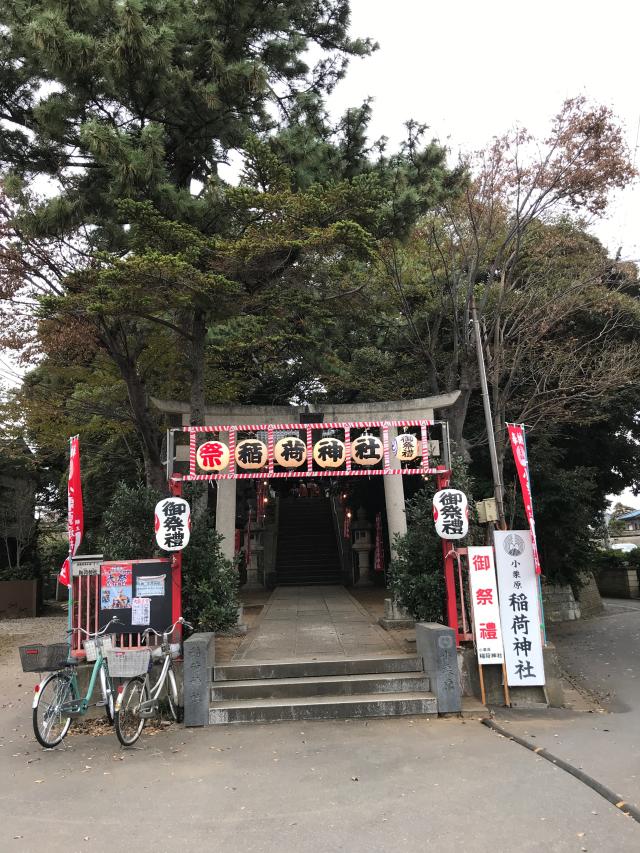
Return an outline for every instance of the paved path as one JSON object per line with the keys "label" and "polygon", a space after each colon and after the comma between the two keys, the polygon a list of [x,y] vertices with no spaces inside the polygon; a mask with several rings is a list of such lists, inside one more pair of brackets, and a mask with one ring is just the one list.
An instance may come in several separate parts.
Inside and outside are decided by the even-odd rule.
{"label": "paved path", "polygon": [[374,622],[371,616],[342,586],[308,586],[304,587],[278,587],[271,596],[256,627],[247,637],[234,656],[234,660],[255,661],[357,657],[404,654],[391,636]]}
{"label": "paved path", "polygon": [[621,795],[624,799],[640,807],[640,602],[606,599],[604,612],[601,616],[552,626],[551,639],[556,645],[560,661],[579,683],[597,695],[603,708],[602,712],[580,713],[558,710],[541,714],[496,709],[496,720],[515,733],[529,739],[580,768]]}

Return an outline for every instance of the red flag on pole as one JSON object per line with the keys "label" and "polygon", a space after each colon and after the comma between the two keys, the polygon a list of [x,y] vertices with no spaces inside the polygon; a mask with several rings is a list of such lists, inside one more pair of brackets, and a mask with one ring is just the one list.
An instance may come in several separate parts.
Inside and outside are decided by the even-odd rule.
{"label": "red flag on pole", "polygon": [[[80,468],[79,436],[70,438],[70,459],[68,483],[68,524],[69,554],[71,558],[75,555],[81,543],[83,532],[83,507]],[[70,573],[70,560],[68,557],[64,562],[58,577],[59,582],[66,586],[70,585],[71,580]]]}
{"label": "red flag on pole", "polygon": [[525,511],[529,524],[531,535],[533,556],[536,574],[541,575],[541,566],[538,552],[529,475],[529,470],[524,431],[524,425],[518,424],[507,424],[509,436],[519,478],[522,492]]}

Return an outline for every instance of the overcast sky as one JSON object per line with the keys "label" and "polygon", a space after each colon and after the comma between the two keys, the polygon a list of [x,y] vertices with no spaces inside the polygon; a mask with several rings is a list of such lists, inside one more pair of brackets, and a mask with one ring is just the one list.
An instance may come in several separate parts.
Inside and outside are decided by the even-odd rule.
{"label": "overcast sky", "polygon": [[[403,137],[403,122],[411,117],[430,126],[430,133],[451,147],[453,153],[483,147],[486,142],[517,124],[543,136],[564,100],[580,94],[611,107],[623,123],[632,157],[637,145],[640,108],[638,49],[640,14],[634,3],[617,0],[597,4],[591,0],[541,0],[526,4],[511,0],[451,0],[447,3],[435,3],[424,0],[352,0],[352,35],[372,37],[381,47],[372,57],[352,62],[345,80],[340,83],[329,102],[335,116],[369,96],[373,98],[372,136],[386,135],[396,145]],[[592,228],[613,254],[621,245],[623,258],[640,259],[638,216],[640,209],[640,185],[617,195],[605,220]]]}
{"label": "overcast sky", "polygon": [[[347,75],[330,98],[330,108],[336,117],[370,95],[373,99],[372,137],[386,135],[394,146],[403,138],[403,121],[412,118],[429,125],[431,134],[450,147],[453,155],[480,147],[517,124],[543,137],[564,99],[582,94],[593,101],[611,106],[623,126],[631,155],[637,159],[640,100],[638,49],[640,13],[633,3],[616,0],[597,4],[591,0],[541,0],[526,4],[511,0],[451,0],[447,3],[432,3],[425,0],[351,0],[353,35],[368,36],[379,43],[379,50],[370,58],[353,61]],[[614,196],[606,217],[592,223],[592,229],[614,255],[620,246],[623,258],[640,260],[640,184],[636,184]],[[626,491],[621,500],[640,509],[640,499]]]}

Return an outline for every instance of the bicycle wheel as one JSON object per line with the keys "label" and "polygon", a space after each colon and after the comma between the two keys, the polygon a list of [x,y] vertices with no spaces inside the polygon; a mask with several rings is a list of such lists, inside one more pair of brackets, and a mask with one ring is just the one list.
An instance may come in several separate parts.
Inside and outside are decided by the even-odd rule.
{"label": "bicycle wheel", "polygon": [[33,726],[35,735],[39,743],[46,748],[52,748],[59,744],[67,734],[72,721],[71,717],[60,710],[62,705],[77,699],[75,688],[71,677],[59,672],[48,676],[41,685],[37,696],[36,705],[33,709]]}
{"label": "bicycle wheel", "polygon": [[183,709],[179,704],[178,690],[174,672],[172,666],[168,672],[168,679],[167,696],[170,713],[174,721],[182,722],[183,713]]}
{"label": "bicycle wheel", "polygon": [[146,680],[142,677],[136,677],[131,679],[125,684],[122,696],[116,708],[114,721],[117,738],[123,746],[129,746],[135,743],[140,735],[145,723],[145,718],[138,716],[138,710],[140,703],[147,700],[148,696]]}
{"label": "bicycle wheel", "polygon": [[105,703],[105,713],[110,725],[114,725],[115,706],[113,684],[106,668],[106,662],[103,662],[99,674],[102,696]]}

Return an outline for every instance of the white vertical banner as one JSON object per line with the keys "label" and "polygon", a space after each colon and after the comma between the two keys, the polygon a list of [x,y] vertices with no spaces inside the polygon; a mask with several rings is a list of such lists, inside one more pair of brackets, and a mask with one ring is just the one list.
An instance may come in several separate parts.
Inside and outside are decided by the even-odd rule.
{"label": "white vertical banner", "polygon": [[470,545],[467,552],[475,638],[478,661],[480,665],[502,664],[504,659],[503,646],[498,598],[498,589],[496,577],[493,548],[489,546],[475,547]]}
{"label": "white vertical banner", "polygon": [[508,686],[533,686],[545,684],[538,598],[538,588],[530,530],[496,531],[494,533],[495,553],[507,678]]}

